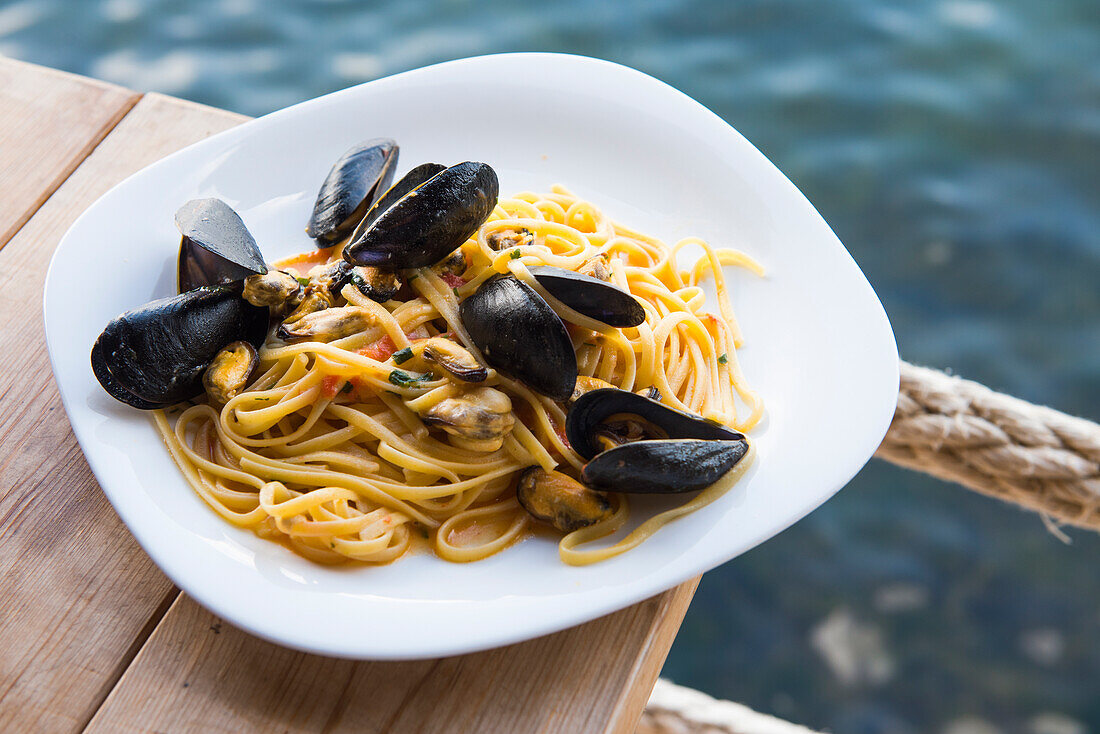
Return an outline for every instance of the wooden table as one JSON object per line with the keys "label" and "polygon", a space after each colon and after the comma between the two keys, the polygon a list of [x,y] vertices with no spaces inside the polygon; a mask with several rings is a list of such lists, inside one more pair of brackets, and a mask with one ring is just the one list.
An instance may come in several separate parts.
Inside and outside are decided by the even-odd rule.
{"label": "wooden table", "polygon": [[0,58],[0,380],[0,572],[0,731],[195,731],[544,732],[633,731],[697,584],[696,580],[608,617],[547,637],[479,654],[407,663],[353,662],[304,654],[264,642],[223,623],[174,587],[137,545],[103,496],[72,434],[51,375],[43,336],[41,301],[45,271],[57,242],[78,215],[109,187],[144,166],[184,146],[244,121],[242,116],[155,94],[141,95],[120,87]]}

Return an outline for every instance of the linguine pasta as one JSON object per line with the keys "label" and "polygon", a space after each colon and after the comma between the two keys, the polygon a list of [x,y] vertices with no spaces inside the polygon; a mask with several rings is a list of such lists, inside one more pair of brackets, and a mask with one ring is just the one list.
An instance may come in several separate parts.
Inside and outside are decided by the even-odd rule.
{"label": "linguine pasta", "polygon": [[[458,316],[459,302],[495,274],[508,272],[534,288],[569,327],[580,372],[630,391],[656,387],[664,403],[745,432],[761,421],[764,405],[740,372],[736,351],[743,339],[730,305],[721,266],[732,264],[762,275],[762,268],[743,252],[713,247],[694,237],[670,246],[609,220],[597,207],[556,186],[547,194],[523,193],[499,200],[492,215],[461,248],[468,264],[460,279],[432,267],[401,272],[408,285],[396,299],[376,304],[350,284],[341,289],[339,304],[368,310],[370,326],[334,341],[285,342],[272,335],[259,351],[259,367],[247,388],[220,407],[206,403],[154,413],[157,426],[186,479],[207,504],[226,521],[278,541],[313,561],[389,563],[426,539],[439,558],[459,562],[479,560],[499,552],[530,533],[534,522],[515,498],[515,475],[533,465],[576,475],[585,461],[567,445],[564,406],[491,369],[485,383],[508,396],[515,422],[497,449],[429,428],[421,416],[433,406],[461,393],[463,386],[413,355],[416,341],[446,333],[485,363]],[[595,259],[601,260],[614,284],[630,292],[645,308],[645,323],[619,330],[581,315],[548,295],[527,268],[545,264],[578,272]],[[673,519],[704,506],[726,491],[751,462],[751,454],[723,479],[676,508],[651,517],[614,545],[586,546],[623,528],[630,512],[627,499],[616,495],[611,518],[565,535],[558,546],[563,562],[582,566],[632,549]],[[713,278],[720,313],[705,313],[702,281]],[[297,260],[310,265],[341,257],[339,246]],[[676,255],[687,247],[703,252],[693,267],[679,267]],[[525,232],[516,245],[493,249],[510,232]]]}

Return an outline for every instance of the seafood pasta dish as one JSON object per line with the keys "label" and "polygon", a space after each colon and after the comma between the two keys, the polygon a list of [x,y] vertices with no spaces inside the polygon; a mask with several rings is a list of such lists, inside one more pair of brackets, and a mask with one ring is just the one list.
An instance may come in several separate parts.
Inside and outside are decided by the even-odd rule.
{"label": "seafood pasta dish", "polygon": [[[183,476],[210,508],[224,519],[318,562],[390,563],[415,547],[428,547],[442,559],[458,562],[484,559],[533,534],[554,534],[562,561],[583,566],[629,550],[678,517],[702,508],[730,489],[754,458],[753,444],[745,435],[763,417],[762,401],[746,382],[736,358],[742,337],[727,294],[723,265],[763,272],[749,256],[690,237],[671,246],[611,220],[596,206],[561,187],[500,197],[496,172],[486,163],[420,164],[395,181],[399,146],[387,138],[357,144],[337,161],[322,184],[306,229],[317,249],[269,264],[241,217],[219,198],[188,201],[179,210],[178,294],[123,313],[106,326],[91,352],[92,371],[111,397],[149,412]],[[628,526],[632,495],[680,494],[676,505]],[[703,282],[710,279],[717,294],[718,313],[705,312]],[[693,265],[681,266],[688,253],[699,255]]]}

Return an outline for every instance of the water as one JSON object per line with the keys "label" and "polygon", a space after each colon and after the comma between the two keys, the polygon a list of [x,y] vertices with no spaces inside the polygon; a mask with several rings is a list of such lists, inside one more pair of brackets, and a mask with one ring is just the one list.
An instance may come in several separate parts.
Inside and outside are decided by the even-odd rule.
{"label": "water", "polygon": [[[1092,0],[842,0],[740,0],[663,0],[646,3],[466,1],[357,3],[238,0],[195,2],[0,0],[0,53],[255,115],[372,78],[462,56],[502,51],[551,50],[593,55],[628,64],[668,81],[715,110],[763,150],[812,200],[864,269],[890,313],[903,358],[944,367],[1028,399],[1100,420],[1100,4]],[[992,731],[1049,734],[1100,732],[1100,538],[1078,530],[1067,547],[1045,531],[1036,517],[919,475],[874,462],[834,500],[779,537],[706,576],[664,670],[672,679],[818,728],[863,733]]]}

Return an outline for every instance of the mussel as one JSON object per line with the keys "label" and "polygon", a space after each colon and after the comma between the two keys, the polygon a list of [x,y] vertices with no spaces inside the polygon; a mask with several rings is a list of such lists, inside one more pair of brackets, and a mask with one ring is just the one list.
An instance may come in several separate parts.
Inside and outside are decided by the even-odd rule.
{"label": "mussel", "polygon": [[487,242],[491,249],[499,251],[532,244],[534,241],[534,234],[526,228],[507,228],[493,231],[487,235]]}
{"label": "mussel", "polygon": [[473,383],[486,381],[488,374],[487,369],[479,363],[469,351],[452,340],[442,337],[432,337],[418,342],[415,346],[419,349],[424,360],[430,362],[435,363],[460,380]]}
{"label": "mussel", "polygon": [[577,271],[579,274],[589,276],[601,281],[610,281],[611,273],[606,254],[600,254],[585,261]]}
{"label": "mussel", "polygon": [[269,270],[265,273],[252,275],[244,279],[242,297],[250,303],[257,306],[265,306],[278,309],[283,308],[286,304],[294,302],[300,294],[302,287],[296,277],[287,272],[279,270]]}
{"label": "mussel", "polygon": [[744,441],[744,435],[697,416],[677,410],[644,396],[615,388],[593,390],[578,397],[572,404],[566,422],[567,437],[573,449],[585,459],[591,459],[607,446],[600,441],[601,434],[613,438],[615,433],[635,432],[627,439],[700,439],[704,441]]}
{"label": "mussel", "polygon": [[251,375],[259,361],[258,353],[251,343],[243,341],[237,341],[226,346],[220,350],[203,374],[203,384],[209,398],[214,402],[224,404],[237,395],[245,388]]}
{"label": "mussel", "polygon": [[515,420],[512,414],[512,403],[507,394],[490,387],[475,387],[456,396],[444,399],[427,410],[422,417],[426,424],[438,427],[466,444],[467,448],[488,452],[497,450],[503,445],[504,439],[513,429]]}
{"label": "mussel", "polygon": [[267,273],[267,268],[255,240],[237,213],[224,201],[214,198],[190,200],[176,212],[175,221],[182,237],[177,266],[177,284],[179,293],[183,293],[199,287],[233,283],[254,275]]}
{"label": "mussel", "polygon": [[355,286],[362,294],[375,301],[383,303],[393,298],[403,285],[403,280],[396,272],[375,267],[367,266],[352,267],[349,282]]}
{"label": "mussel", "polygon": [[413,168],[381,195],[377,199],[357,226],[351,238],[351,242],[358,239],[363,230],[400,199],[439,173],[445,170],[446,166],[435,163],[424,163]]}
{"label": "mussel", "polygon": [[337,308],[332,307],[306,314],[294,320],[288,320],[279,325],[275,333],[279,338],[290,341],[307,340],[326,342],[346,337],[363,331],[377,323],[377,318],[370,312],[358,306],[346,306]]}
{"label": "mussel", "polygon": [[499,186],[495,171],[487,164],[467,161],[441,171],[400,198],[367,226],[359,230],[343,251],[344,259],[354,265],[368,265],[396,269],[426,267],[434,264],[448,255],[469,238],[491,214],[498,198]]}
{"label": "mussel", "polygon": [[264,341],[268,323],[268,309],[254,306],[242,300],[239,286],[215,286],[195,289],[182,294],[158,300],[124,313],[110,322],[98,338],[91,352],[92,368],[98,380],[112,397],[140,409],[162,408],[198,396],[204,392],[203,375],[205,370],[224,346],[236,341],[245,341],[257,348]]}
{"label": "mussel", "polygon": [[581,474],[583,482],[592,489],[634,493],[677,493],[701,490],[714,483],[733,468],[747,454],[748,444],[746,440],[665,439],[661,440],[644,440],[624,444],[600,453],[584,465]]}
{"label": "mussel", "polygon": [[626,291],[610,283],[585,274],[550,266],[532,266],[529,272],[549,294],[567,306],[584,315],[613,327],[621,328],[639,326],[645,319],[645,311],[639,302]]}
{"label": "mussel", "polygon": [[613,388],[596,390],[583,394],[573,402],[566,423],[567,436],[574,450],[589,461],[582,468],[581,479],[588,487],[599,490],[635,493],[673,493],[700,490],[714,483],[742,460],[748,451],[749,445],[746,436],[699,417],[679,411],[641,395]]}
{"label": "mussel", "polygon": [[337,242],[352,232],[363,218],[377,197],[387,190],[393,177],[400,150],[396,142],[387,138],[378,138],[361,143],[348,150],[334,165],[320,188],[307,229],[307,234],[325,245]]}
{"label": "mussel", "polygon": [[538,466],[532,466],[522,472],[517,481],[516,494],[518,501],[532,517],[552,525],[561,532],[568,533],[610,518],[613,513],[612,505],[604,493],[590,489],[567,475],[557,471],[548,472]]}
{"label": "mussel", "polygon": [[511,276],[497,276],[483,283],[477,291],[461,301],[459,315],[471,338],[491,366],[522,381],[532,389],[556,400],[565,400],[571,396],[577,377],[577,362],[571,341],[563,323],[546,303],[531,287]]}
{"label": "mussel", "polygon": [[576,380],[575,386],[568,402],[571,404],[586,393],[601,389],[615,389],[614,385],[598,378],[587,376],[579,375]]}
{"label": "mussel", "polygon": [[292,323],[309,314],[325,310],[333,306],[340,291],[352,278],[353,268],[342,259],[334,262],[315,266],[308,272],[306,285],[294,311],[284,319],[284,324]]}

